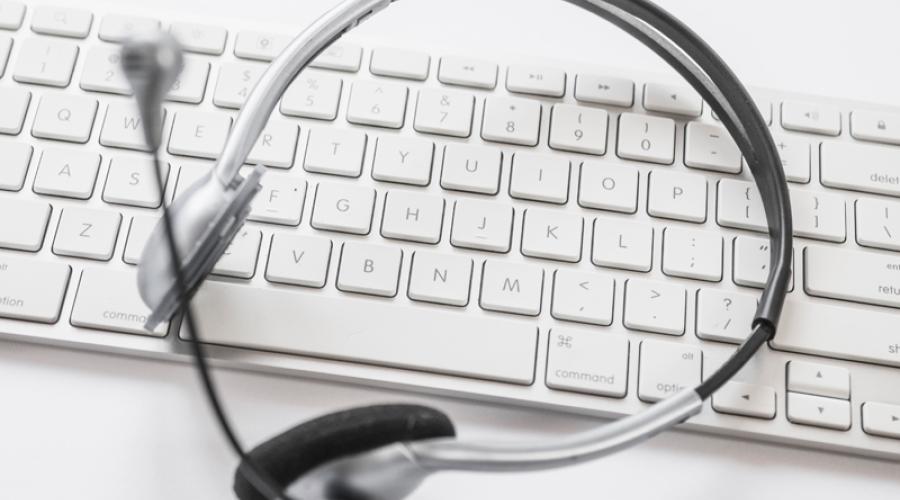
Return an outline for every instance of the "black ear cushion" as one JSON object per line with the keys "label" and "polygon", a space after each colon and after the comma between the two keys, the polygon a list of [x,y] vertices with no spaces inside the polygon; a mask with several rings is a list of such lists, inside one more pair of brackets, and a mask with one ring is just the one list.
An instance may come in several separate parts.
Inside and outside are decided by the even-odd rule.
{"label": "black ear cushion", "polygon": [[[251,459],[283,489],[305,473],[329,461],[378,448],[392,443],[455,436],[454,426],[446,415],[434,409],[416,405],[381,405],[356,408],[325,415],[299,425],[266,441],[249,452]],[[234,476],[234,491],[240,500],[267,500],[248,482],[240,466]]]}

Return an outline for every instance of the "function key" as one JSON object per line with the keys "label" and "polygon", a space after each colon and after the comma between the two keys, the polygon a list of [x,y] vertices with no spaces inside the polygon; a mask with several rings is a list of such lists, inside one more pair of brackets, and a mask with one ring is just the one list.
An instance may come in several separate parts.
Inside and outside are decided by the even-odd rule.
{"label": "function key", "polygon": [[874,111],[853,111],[850,115],[850,132],[853,137],[860,140],[891,144],[900,145],[900,114],[894,113],[885,113]]}
{"label": "function key", "polygon": [[628,79],[590,74],[577,74],[575,88],[575,96],[576,100],[589,103],[610,105],[622,107],[632,107],[634,97],[634,82]]}
{"label": "function key", "polygon": [[88,11],[82,9],[41,6],[35,8],[32,20],[32,30],[36,33],[76,38],[85,38],[89,34],[93,19],[93,14]]}
{"label": "function key", "polygon": [[270,61],[282,52],[292,39],[288,36],[248,31],[242,31],[237,34],[234,50],[234,55],[240,58]]}
{"label": "function key", "polygon": [[841,132],[841,114],[838,109],[825,105],[810,102],[792,101],[784,101],[781,107],[781,124],[784,129],[833,136],[838,136]]}
{"label": "function key", "polygon": [[339,42],[332,44],[317,56],[310,64],[311,67],[341,71],[356,73],[361,67],[362,49],[359,45],[348,43]]}
{"label": "function key", "polygon": [[445,84],[488,89],[494,89],[496,85],[498,69],[497,64],[481,60],[450,56],[441,57],[439,68],[438,80]]}
{"label": "function key", "polygon": [[508,68],[506,84],[508,90],[512,92],[554,97],[561,97],[565,94],[566,72],[554,68],[525,65],[513,65]]}
{"label": "function key", "polygon": [[672,114],[695,118],[700,116],[702,112],[703,102],[699,94],[690,88],[679,86],[649,83],[644,85],[643,106],[648,111]]}
{"label": "function key", "polygon": [[19,2],[9,1],[0,1],[0,29],[11,30],[18,30],[21,26],[25,12],[25,6]]}
{"label": "function key", "polygon": [[370,72],[375,75],[423,81],[428,77],[430,65],[430,56],[424,53],[399,49],[385,48],[378,48],[373,50],[370,65]]}
{"label": "function key", "polygon": [[140,33],[152,33],[160,30],[160,21],[149,18],[120,15],[108,15],[103,18],[100,25],[98,34],[100,39],[109,42],[121,42],[134,35]]}
{"label": "function key", "polygon": [[186,51],[191,52],[214,55],[221,55],[224,51],[227,38],[227,30],[223,28],[216,26],[188,23],[173,23],[170,27],[170,31],[182,45]]}

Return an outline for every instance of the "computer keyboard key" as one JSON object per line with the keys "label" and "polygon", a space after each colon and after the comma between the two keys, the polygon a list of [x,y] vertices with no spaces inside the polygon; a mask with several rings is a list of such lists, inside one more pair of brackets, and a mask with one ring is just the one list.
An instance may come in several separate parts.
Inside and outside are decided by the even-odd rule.
{"label": "computer keyboard key", "polygon": [[245,279],[251,279],[255,273],[257,261],[260,249],[261,237],[261,231],[244,226],[235,236],[214,266],[211,272],[217,275]]}
{"label": "computer keyboard key", "polygon": [[513,157],[509,191],[510,196],[514,198],[560,204],[564,204],[568,201],[570,170],[570,162],[565,158],[552,155],[516,152]]}
{"label": "computer keyboard key", "polygon": [[575,214],[558,213],[557,211],[529,208],[523,212],[523,224],[521,246],[521,253],[526,256],[566,262],[579,262],[581,258],[583,227],[584,223],[582,217]]}
{"label": "computer keyboard key", "polygon": [[414,124],[414,129],[419,132],[458,137],[470,137],[472,128],[475,97],[470,94],[434,89],[420,89],[418,94]]}
{"label": "computer keyboard key", "polygon": [[645,272],[650,271],[652,263],[653,241],[653,228],[649,225],[626,220],[598,218],[594,220],[592,260],[593,264],[598,266]]}
{"label": "computer keyboard key", "polygon": [[179,162],[181,166],[179,169],[176,181],[174,194],[175,198],[192,185],[196,183],[213,169],[214,164],[210,163]]}
{"label": "computer keyboard key", "polygon": [[730,179],[720,179],[718,185],[716,219],[719,226],[765,232],[768,227],[761,197],[757,188],[752,182],[741,181]]}
{"label": "computer keyboard key", "polygon": [[623,78],[592,74],[578,74],[575,83],[575,100],[583,102],[616,106],[628,108],[633,105],[634,97],[634,81]]}
{"label": "computer keyboard key", "polygon": [[605,110],[562,104],[556,104],[552,107],[549,140],[549,146],[554,149],[601,156],[605,154],[607,145],[607,134],[609,115]]}
{"label": "computer keyboard key", "polygon": [[66,41],[42,38],[26,38],[19,47],[17,61],[13,74],[13,79],[18,82],[58,87],[65,87],[69,85],[79,50],[78,46]]}
{"label": "computer keyboard key", "polygon": [[289,168],[293,165],[299,132],[297,123],[274,117],[269,120],[249,154],[247,158],[247,163],[256,164],[277,168]]}
{"label": "computer keyboard key", "polygon": [[740,344],[748,337],[752,330],[752,324],[756,314],[757,300],[756,296],[744,293],[711,289],[700,289],[697,294],[696,333],[699,338],[706,340],[712,340],[736,344]]}
{"label": "computer keyboard key", "polygon": [[347,119],[350,123],[396,129],[402,128],[405,120],[406,107],[409,90],[404,86],[379,82],[356,81],[352,84],[347,112]]}
{"label": "computer keyboard key", "polygon": [[214,55],[221,55],[224,51],[228,33],[226,29],[217,26],[179,22],[170,24],[170,32],[179,42],[186,51],[203,54]]}
{"label": "computer keyboard key", "polygon": [[[100,134],[100,144],[105,146],[143,151],[147,151],[148,147],[145,139],[142,119],[136,105],[131,102],[111,102],[107,107],[104,117]],[[160,129],[165,121],[166,112],[163,108]]]}
{"label": "computer keyboard key", "polygon": [[4,74],[13,43],[13,39],[10,37],[4,35],[0,35],[0,77]]}
{"label": "computer keyboard key", "polygon": [[649,186],[648,191],[648,213],[652,216],[698,223],[705,222],[707,215],[707,179],[702,175],[657,170],[651,172],[648,177]]}
{"label": "computer keyboard key", "polygon": [[162,322],[152,331],[144,330],[144,324],[151,311],[144,303],[137,289],[136,269],[116,270],[90,266],[82,271],[71,314],[70,321],[72,326],[126,333],[164,337],[168,330],[168,322]]}
{"label": "computer keyboard key", "polygon": [[[733,248],[733,280],[737,285],[759,288],[764,288],[769,272],[770,259],[769,248],[769,242],[767,238],[744,236],[739,236],[734,239]],[[794,278],[792,273],[790,277],[788,292],[793,290]]]}
{"label": "computer keyboard key", "polygon": [[844,431],[849,430],[852,423],[850,402],[847,400],[788,392],[786,402],[788,420],[794,423]]}
{"label": "computer keyboard key", "polygon": [[[160,206],[162,197],[157,182],[154,163],[151,158],[128,155],[129,156],[113,156],[110,161],[102,196],[103,202],[147,208],[156,208]],[[167,181],[170,168],[168,162],[160,161],[160,167],[163,187]]]}
{"label": "computer keyboard key", "polygon": [[[773,349],[819,356],[900,367],[900,335],[896,326],[896,312],[889,310],[866,310],[842,306],[836,303],[810,302],[788,298],[786,303],[777,335],[769,342]],[[866,324],[865,335],[848,335],[847,332],[857,331],[860,324]]]}
{"label": "computer keyboard key", "polygon": [[21,132],[31,99],[31,92],[25,88],[8,87],[6,88],[0,88],[0,109],[5,110],[0,115],[0,134],[18,135]]}
{"label": "computer keyboard key", "polygon": [[[228,283],[206,282],[193,301],[200,330],[205,332],[204,340],[211,343],[307,355],[526,385],[534,382],[537,328],[530,324],[494,317],[470,317],[454,311],[447,312],[344,297],[333,298],[282,290],[261,290]],[[284,317],[302,317],[318,326],[301,336],[285,330],[282,322]],[[424,324],[430,325],[426,335],[421,328]]]}
{"label": "computer keyboard key", "polygon": [[591,161],[585,161],[581,163],[580,170],[578,203],[583,207],[633,214],[637,211],[639,172],[630,166],[612,165],[607,162]]}
{"label": "computer keyboard key", "polygon": [[681,286],[669,282],[638,279],[633,278],[626,281],[625,288],[624,325],[630,329],[670,335],[683,335],[685,330],[686,298],[686,290]]}
{"label": "computer keyboard key", "polygon": [[438,80],[445,84],[487,89],[495,89],[497,80],[498,64],[491,62],[472,58],[451,56],[445,56],[440,59],[438,74]]}
{"label": "computer keyboard key", "polygon": [[900,251],[900,202],[895,202],[872,198],[861,198],[855,202],[856,241],[859,245],[888,250]]}
{"label": "computer keyboard key", "polygon": [[829,364],[812,363],[804,361],[792,360],[787,363],[787,389],[792,392],[850,400],[850,372],[845,368]]}
{"label": "computer keyboard key", "polygon": [[662,269],[665,274],[671,276],[716,282],[721,281],[723,272],[723,242],[720,234],[707,231],[699,231],[687,230],[676,227],[669,227],[664,230],[663,241]]}
{"label": "computer keyboard key", "polygon": [[242,31],[237,34],[234,47],[234,55],[240,58],[266,61],[270,61],[280,54],[291,41],[291,37],[284,35],[277,35],[252,31]]}
{"label": "computer keyboard key", "polygon": [[336,283],[337,288],[342,291],[387,297],[396,296],[403,257],[403,251],[396,247],[350,242],[345,242],[341,248],[340,263]]}
{"label": "computer keyboard key", "polygon": [[644,85],[643,104],[644,108],[649,111],[665,113],[695,118],[701,116],[703,107],[703,100],[697,92],[690,88],[678,86],[650,83]]}
{"label": "computer keyboard key", "polygon": [[540,102],[527,99],[487,96],[485,100],[481,135],[483,139],[487,141],[530,146],[534,146],[538,144],[542,111]]}
{"label": "computer keyboard key", "polygon": [[361,175],[367,140],[367,135],[359,130],[317,127],[309,129],[307,145],[303,166],[305,171],[351,177],[357,177]]}
{"label": "computer keyboard key", "polygon": [[324,120],[335,120],[337,116],[343,83],[341,78],[324,72],[313,70],[306,70],[291,83],[281,100],[280,110],[283,115]]}
{"label": "computer keyboard key", "polygon": [[713,410],[720,413],[773,420],[776,416],[777,398],[777,393],[772,387],[738,381],[729,381],[713,394],[711,403]]}
{"label": "computer keyboard key", "polygon": [[862,406],[862,429],[868,434],[885,437],[900,439],[900,405],[875,402],[865,402]]}
{"label": "computer keyboard key", "polygon": [[316,288],[325,287],[332,250],[332,241],[325,238],[279,232],[272,235],[265,275],[265,279],[271,282]]}
{"label": "computer keyboard key", "polygon": [[617,154],[620,158],[662,164],[670,164],[674,163],[675,147],[675,123],[672,119],[632,113],[623,113],[619,116]]}
{"label": "computer keyboard key", "polygon": [[829,187],[900,197],[900,151],[893,147],[834,142],[822,142],[820,148],[820,173],[822,185]]}
{"label": "computer keyboard key", "polygon": [[374,189],[358,186],[322,182],[317,185],[311,222],[311,226],[317,229],[334,231],[355,234],[369,234],[371,227],[376,193]]}
{"label": "computer keyboard key", "polygon": [[561,97],[565,94],[566,84],[566,72],[557,68],[528,65],[512,65],[507,68],[506,83],[507,90],[512,92],[552,97]]}
{"label": "computer keyboard key", "polygon": [[36,6],[33,11],[31,28],[35,33],[76,38],[86,38],[90,31],[94,14],[84,9],[44,6]]}
{"label": "computer keyboard key", "polygon": [[181,72],[174,81],[166,97],[167,100],[187,103],[198,104],[203,100],[210,71],[210,63],[197,57],[189,56],[184,56],[184,66]]}
{"label": "computer keyboard key", "polygon": [[784,101],[781,106],[781,124],[784,129],[832,136],[840,135],[842,128],[841,112],[837,108],[827,105],[804,101]]}
{"label": "computer keyboard key", "polygon": [[52,248],[54,254],[103,261],[109,261],[113,254],[122,217],[118,212],[114,212],[84,208],[69,207],[62,210]]}
{"label": "computer keyboard key", "polygon": [[261,188],[257,193],[252,203],[248,219],[254,221],[293,226],[300,225],[306,194],[307,182],[301,177],[296,175],[273,173],[268,173],[261,178]]}
{"label": "computer keyboard key", "polygon": [[702,351],[694,346],[662,341],[645,340],[640,342],[639,353],[638,396],[641,401],[650,402],[655,402],[666,398],[684,390],[690,390],[701,382],[702,361],[703,355]]}
{"label": "computer keyboard key", "polygon": [[430,65],[430,56],[426,53],[408,50],[384,47],[373,49],[370,62],[370,72],[375,75],[423,81],[428,77]]}
{"label": "computer keyboard key", "polygon": [[216,159],[223,149],[231,128],[232,118],[224,114],[211,112],[182,109],[174,114],[168,146],[168,150],[170,154],[212,159]]}
{"label": "computer keyboard key", "polygon": [[430,183],[435,150],[435,144],[431,141],[415,137],[383,136],[377,139],[372,167],[372,177],[377,180],[398,183],[422,186],[426,186]]}
{"label": "computer keyboard key", "polygon": [[450,242],[453,246],[502,253],[510,252],[514,215],[514,209],[507,204],[468,199],[457,199],[454,204]]}
{"label": "computer keyboard key", "polygon": [[5,0],[0,3],[0,29],[11,30],[18,30],[22,24],[26,9],[25,5],[17,1]]}
{"label": "computer keyboard key", "polygon": [[0,142],[0,156],[3,160],[3,168],[0,168],[0,190],[15,191],[20,191],[23,187],[33,152],[33,148],[31,145],[4,140]]}
{"label": "computer keyboard key", "polygon": [[78,143],[86,143],[90,137],[98,106],[97,100],[88,97],[55,93],[47,93],[42,96],[37,109],[32,129],[32,135],[36,137]]}
{"label": "computer keyboard key", "polygon": [[464,256],[423,251],[417,251],[412,255],[411,269],[409,278],[408,295],[410,299],[414,300],[461,307],[466,306],[469,301],[473,267],[472,259]]}
{"label": "computer keyboard key", "polygon": [[811,245],[804,249],[804,288],[809,295],[897,308],[900,308],[900,259],[895,254],[848,250],[839,248]]}
{"label": "computer keyboard key", "polygon": [[360,69],[363,49],[359,45],[338,41],[330,45],[317,56],[310,64],[311,67],[354,73]]}
{"label": "computer keyboard key", "polygon": [[486,260],[483,265],[479,304],[482,309],[529,316],[537,316],[541,310],[543,290],[544,272],[540,267],[518,263],[494,260]]}
{"label": "computer keyboard key", "polygon": [[422,193],[399,190],[395,190],[386,192],[381,228],[381,233],[383,237],[387,238],[433,244],[438,243],[441,237],[445,202],[442,198]]}
{"label": "computer keyboard key", "polygon": [[502,163],[502,153],[498,149],[475,144],[447,144],[444,148],[440,186],[445,189],[495,195],[499,192]]}
{"label": "computer keyboard key", "polygon": [[101,20],[98,32],[98,36],[102,40],[115,43],[122,42],[129,38],[137,36],[155,33],[160,30],[160,21],[152,18],[112,14],[108,14]]}
{"label": "computer keyboard key", "polygon": [[900,114],[879,111],[855,110],[850,113],[850,132],[853,137],[860,140],[896,145],[900,145]]}
{"label": "computer keyboard key", "polygon": [[611,325],[613,320],[613,310],[615,290],[615,282],[612,278],[594,273],[588,273],[559,269],[554,272],[551,313],[554,318],[562,320],[605,326]]}
{"label": "computer keyboard key", "polygon": [[844,199],[836,194],[827,192],[796,190],[790,190],[794,235],[796,236],[839,243],[846,240],[846,203]]}
{"label": "computer keyboard key", "polygon": [[23,259],[0,254],[0,317],[45,323],[56,323],[59,318],[71,271],[70,266],[57,262],[40,261],[32,259]]}
{"label": "computer keyboard key", "polygon": [[782,164],[786,179],[790,182],[807,183],[810,181],[811,160],[811,145],[808,141],[788,136],[772,135]]}
{"label": "computer keyboard key", "polygon": [[685,144],[685,156],[684,161],[686,166],[699,169],[730,173],[740,173],[742,169],[741,153],[738,147],[728,132],[724,127],[697,122],[691,122],[686,125]]}
{"label": "computer keyboard key", "polygon": [[130,95],[132,91],[131,87],[124,75],[121,63],[121,48],[117,46],[108,46],[104,45],[91,47],[87,52],[80,82],[80,87],[84,90],[125,95]]}
{"label": "computer keyboard key", "polygon": [[149,237],[159,220],[155,217],[141,215],[132,217],[127,234],[126,243],[123,253],[123,260],[125,263],[135,265],[139,263],[141,255]]}
{"label": "computer keyboard key", "polygon": [[34,192],[41,194],[79,199],[89,199],[92,195],[97,177],[101,159],[99,154],[81,150],[69,149],[47,148],[42,154],[38,164],[33,186]]}
{"label": "computer keyboard key", "polygon": [[219,70],[217,81],[213,96],[213,102],[216,106],[234,109],[240,109],[266,68],[264,64],[244,62],[222,64]]}
{"label": "computer keyboard key", "polygon": [[41,248],[51,213],[51,207],[47,202],[42,202],[9,198],[0,198],[0,214],[15,214],[15,217],[4,217],[4,223],[0,225],[0,248],[36,252]]}
{"label": "computer keyboard key", "polygon": [[546,385],[553,389],[621,398],[627,394],[628,378],[629,339],[622,335],[598,335],[594,332],[588,332],[572,329],[555,327],[550,330],[546,378]]}

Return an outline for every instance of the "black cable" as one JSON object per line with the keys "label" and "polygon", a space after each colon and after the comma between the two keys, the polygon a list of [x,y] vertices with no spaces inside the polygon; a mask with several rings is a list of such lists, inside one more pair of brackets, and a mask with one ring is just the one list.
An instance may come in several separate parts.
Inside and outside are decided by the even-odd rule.
{"label": "black cable", "polygon": [[[277,483],[261,470],[244,450],[228,418],[220,399],[217,387],[209,369],[204,346],[199,340],[190,300],[184,303],[183,316],[186,325],[194,364],[199,373],[207,400],[212,409],[219,426],[231,447],[241,460],[241,467],[246,469],[247,478],[268,500],[285,500],[281,492],[272,487]],[[183,271],[180,265],[181,260],[176,244],[168,205],[163,200],[163,223],[167,238],[168,249],[170,253],[175,281],[178,290],[179,302],[187,295],[187,288]],[[165,185],[162,176],[158,148],[153,150],[154,172],[160,194],[164,199]]]}

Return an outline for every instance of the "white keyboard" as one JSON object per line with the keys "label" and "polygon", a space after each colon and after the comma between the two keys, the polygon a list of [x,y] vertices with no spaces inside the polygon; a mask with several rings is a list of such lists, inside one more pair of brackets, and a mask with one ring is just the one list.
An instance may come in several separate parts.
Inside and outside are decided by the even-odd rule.
{"label": "white keyboard", "polygon": [[[762,204],[739,152],[706,104],[681,81],[561,61],[388,46],[352,35],[327,51],[291,85],[250,157],[269,168],[250,218],[193,302],[212,355],[224,365],[602,416],[631,414],[709,375],[747,334],[769,261]],[[136,293],[135,271],[144,240],[160,215],[160,207],[211,168],[247,95],[268,62],[288,43],[290,33],[145,17],[0,1],[0,338],[188,361],[177,325],[163,325],[150,334],[141,328],[148,311]],[[900,112],[876,105],[753,89],[780,150],[791,190],[795,231],[795,277],[778,336],[684,428],[900,460]],[[191,53],[168,99],[164,126],[167,190],[156,190],[138,119],[118,63],[118,43],[135,29],[172,29]]]}

